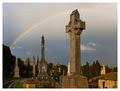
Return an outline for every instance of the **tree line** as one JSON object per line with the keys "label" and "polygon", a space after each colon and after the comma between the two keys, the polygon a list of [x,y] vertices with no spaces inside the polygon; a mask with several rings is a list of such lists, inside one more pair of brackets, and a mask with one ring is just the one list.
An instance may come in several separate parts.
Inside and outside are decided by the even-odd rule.
{"label": "tree line", "polygon": [[[3,43],[3,82],[14,76],[14,70],[16,57],[13,55],[12,54],[10,49],[7,45],[6,47]],[[26,58],[26,60],[22,60],[21,58],[17,58],[18,62],[19,72],[20,76],[25,78],[29,78],[33,76],[32,73],[32,69],[33,71],[32,66],[32,62],[30,58]],[[52,75],[56,76],[60,76],[64,74],[65,76],[67,73],[67,66],[61,64],[59,65],[54,65],[53,63],[49,63],[48,65],[48,69],[47,71],[49,76],[54,76]],[[35,66],[36,66],[36,78],[38,75],[38,65],[39,59],[37,59],[37,62]]]}
{"label": "tree line", "polygon": [[[3,46],[3,81],[7,80],[8,79],[13,77],[14,76],[14,72],[15,62],[16,57],[13,55],[12,54],[9,47],[8,47],[4,45]],[[96,61],[95,61],[90,65],[89,61],[88,63],[87,61],[86,64],[82,66],[81,65],[82,70],[81,72],[84,76],[88,77],[88,79],[93,77],[98,76],[100,75],[101,67],[101,65],[97,59]],[[26,60],[22,60],[21,58],[18,58],[18,62],[19,72],[20,76],[23,77],[27,78],[32,77],[32,63],[30,58],[26,58]],[[53,63],[49,63],[48,65],[48,69],[47,71],[49,76],[57,76],[57,77],[61,76],[65,75],[63,76],[67,75],[67,66],[63,65],[64,64],[60,64],[54,65]],[[114,67],[112,68],[107,65],[106,66],[106,73],[108,73],[112,71],[113,72],[117,72],[117,67]],[[37,58],[36,69],[36,78],[38,74],[38,64],[39,60]]]}
{"label": "tree line", "polygon": [[[82,74],[87,77],[88,77],[88,79],[92,78],[93,77],[101,75],[100,72],[101,74],[101,70],[102,66],[97,59],[96,61],[95,61],[90,65],[89,61],[88,63],[87,61],[86,64],[82,66]],[[110,67],[107,65],[106,64],[105,69],[106,73],[113,72],[117,72],[117,66],[115,67]]]}

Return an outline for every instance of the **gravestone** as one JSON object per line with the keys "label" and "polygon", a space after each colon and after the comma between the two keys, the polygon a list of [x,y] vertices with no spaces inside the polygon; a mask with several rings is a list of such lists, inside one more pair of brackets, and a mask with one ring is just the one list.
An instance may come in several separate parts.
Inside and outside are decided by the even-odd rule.
{"label": "gravestone", "polygon": [[44,44],[45,46],[44,42],[45,44],[44,36],[42,36],[41,39],[41,60],[38,65],[39,65],[38,68],[39,68],[38,71],[39,71],[38,74],[38,78],[41,80],[47,80],[48,79],[47,68],[47,63],[45,59],[45,49]]}
{"label": "gravestone", "polygon": [[101,70],[101,74],[103,74],[101,75],[106,74],[105,65],[103,63]]}
{"label": "gravestone", "polygon": [[68,25],[66,27],[66,33],[68,33],[70,37],[70,75],[65,76],[63,79],[62,87],[65,88],[88,88],[88,81],[86,77],[82,76],[81,75],[81,55],[80,40],[80,36],[82,32],[85,28],[85,22],[83,22],[80,18],[80,16],[78,10],[74,10],[70,16],[70,21]]}
{"label": "gravestone", "polygon": [[35,56],[33,56],[33,77],[36,77],[35,65]]}
{"label": "gravestone", "polygon": [[14,73],[14,77],[20,77],[19,72],[18,61],[16,57],[15,64]]}
{"label": "gravestone", "polygon": [[68,64],[68,68],[67,75],[70,75],[70,61]]}

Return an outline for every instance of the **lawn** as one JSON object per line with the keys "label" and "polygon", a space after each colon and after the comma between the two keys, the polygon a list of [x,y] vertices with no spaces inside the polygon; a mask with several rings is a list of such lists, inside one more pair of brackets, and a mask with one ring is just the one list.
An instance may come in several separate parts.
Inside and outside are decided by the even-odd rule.
{"label": "lawn", "polygon": [[23,83],[19,83],[14,87],[17,88],[23,88]]}

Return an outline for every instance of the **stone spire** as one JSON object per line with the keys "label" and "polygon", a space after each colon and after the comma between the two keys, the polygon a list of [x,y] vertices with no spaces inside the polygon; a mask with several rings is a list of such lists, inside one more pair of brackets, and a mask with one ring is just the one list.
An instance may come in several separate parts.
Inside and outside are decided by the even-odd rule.
{"label": "stone spire", "polygon": [[44,61],[45,61],[45,53],[44,50],[45,52],[44,47],[44,42],[45,44],[44,36],[42,36],[41,39],[41,60]]}
{"label": "stone spire", "polygon": [[16,58],[14,71],[14,77],[21,77],[19,75],[19,71],[18,62],[17,58]]}
{"label": "stone spire", "polygon": [[35,67],[35,56],[33,56],[33,77],[35,77],[35,72],[36,74]]}
{"label": "stone spire", "polygon": [[78,10],[74,10],[70,16],[70,21],[68,25],[66,27],[66,33],[68,33],[70,37],[70,74],[79,74],[80,76],[81,68],[80,70],[81,64],[81,52],[80,43],[81,45],[80,40],[80,36],[82,32],[83,29],[84,31],[85,27],[85,22],[83,22],[80,18],[80,16]]}

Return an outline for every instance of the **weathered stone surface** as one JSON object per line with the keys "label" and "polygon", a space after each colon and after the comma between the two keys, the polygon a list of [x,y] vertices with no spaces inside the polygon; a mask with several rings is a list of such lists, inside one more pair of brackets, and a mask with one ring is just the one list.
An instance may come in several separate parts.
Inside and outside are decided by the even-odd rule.
{"label": "weathered stone surface", "polygon": [[69,75],[71,76],[67,76],[63,78],[63,82],[62,87],[65,88],[88,88],[88,82],[87,77],[76,75],[72,76],[74,75]]}
{"label": "weathered stone surface", "polygon": [[45,59],[45,55],[44,44],[45,43],[44,36],[42,36],[41,39],[41,60],[38,65],[38,78],[41,80],[45,79],[44,80],[49,78],[47,72],[47,63]]}
{"label": "weathered stone surface", "polygon": [[106,74],[105,65],[103,65],[101,69],[101,74]]}
{"label": "weathered stone surface", "polygon": [[17,58],[16,58],[14,71],[14,77],[20,77],[19,72],[18,62]]}
{"label": "weathered stone surface", "polygon": [[35,72],[36,74],[35,67],[35,56],[33,56],[33,77],[35,77]]}
{"label": "weathered stone surface", "polygon": [[70,75],[70,61],[68,64],[68,68],[67,75]]}
{"label": "weathered stone surface", "polygon": [[62,87],[65,88],[88,88],[88,82],[86,77],[82,76],[80,76],[81,74],[81,55],[80,40],[80,36],[82,32],[83,29],[84,31],[85,27],[85,22],[83,22],[80,18],[80,16],[78,10],[74,10],[70,16],[70,21],[68,25],[66,27],[66,33],[68,33],[70,37],[70,70],[68,67],[68,71],[70,71],[70,75],[68,75],[65,77],[63,79]]}
{"label": "weathered stone surface", "polygon": [[80,46],[80,34],[81,34],[83,29],[85,29],[85,21],[84,23],[81,19],[80,21],[80,17],[79,14],[77,10],[75,10],[75,12],[74,10],[70,16],[70,21],[68,25],[66,27],[66,33],[68,33],[70,37],[70,74],[79,74],[79,76],[81,72],[80,71],[81,64],[81,60],[80,57],[81,59],[80,55],[81,55],[80,49],[81,51]]}

